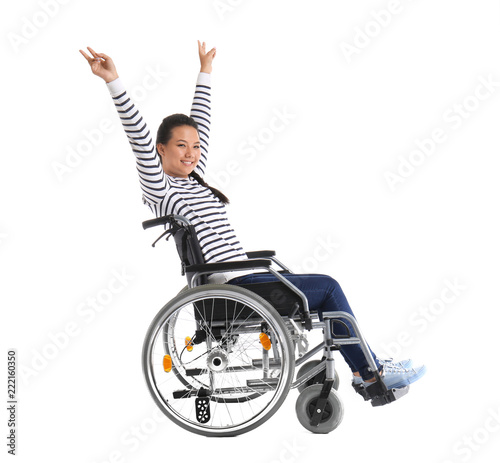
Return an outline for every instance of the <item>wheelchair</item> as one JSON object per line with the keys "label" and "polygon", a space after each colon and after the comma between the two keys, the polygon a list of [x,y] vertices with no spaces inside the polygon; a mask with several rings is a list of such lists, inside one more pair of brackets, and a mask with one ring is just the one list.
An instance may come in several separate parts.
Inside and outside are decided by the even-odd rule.
{"label": "wheelchair", "polygon": [[[182,274],[187,277],[188,285],[161,309],[152,322],[145,337],[142,353],[142,367],[147,386],[156,404],[168,418],[186,430],[205,436],[235,436],[252,430],[271,418],[283,403],[292,387],[300,391],[295,407],[298,420],[309,432],[324,434],[333,431],[342,421],[344,410],[338,392],[339,380],[335,368],[334,352],[346,344],[359,344],[377,380],[368,387],[353,384],[354,389],[375,407],[392,402],[408,392],[408,387],[388,390],[382,381],[356,319],[344,312],[310,312],[306,296],[282,275],[292,272],[276,258],[274,251],[247,252],[248,260],[211,263],[205,263],[193,226],[186,217],[178,215],[168,215],[143,222],[144,229],[162,225],[166,228],[153,245],[163,238],[173,236],[182,265]],[[207,284],[207,274],[242,270],[270,272],[278,278],[278,282],[236,285],[228,284]],[[322,329],[323,340],[310,350],[306,335],[313,329]],[[334,324],[340,324],[347,328],[347,335],[334,335]],[[324,353],[321,360],[310,360],[320,352]],[[346,322],[350,323],[354,333],[350,331]]]}

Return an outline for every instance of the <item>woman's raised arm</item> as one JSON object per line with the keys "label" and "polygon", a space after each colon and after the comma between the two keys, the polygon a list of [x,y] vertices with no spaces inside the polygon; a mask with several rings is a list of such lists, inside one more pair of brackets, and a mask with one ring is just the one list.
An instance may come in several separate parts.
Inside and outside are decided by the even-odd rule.
{"label": "woman's raised arm", "polygon": [[217,50],[213,48],[207,53],[205,47],[205,42],[198,41],[198,46],[200,62],[200,73],[198,77],[190,115],[198,123],[198,130],[200,138],[201,156],[195,171],[203,178],[206,166],[209,141],[211,119],[211,85],[210,74],[212,71],[212,63]]}
{"label": "woman's raised arm", "polygon": [[80,50],[81,54],[87,59],[93,73],[105,81],[119,116],[123,127],[136,158],[136,162],[144,201],[151,209],[156,209],[159,203],[163,200],[167,186],[167,181],[154,145],[150,132],[139,111],[128,96],[124,86],[119,77],[112,59],[103,53],[97,53],[89,47],[87,48],[93,57],[88,56],[84,51]]}

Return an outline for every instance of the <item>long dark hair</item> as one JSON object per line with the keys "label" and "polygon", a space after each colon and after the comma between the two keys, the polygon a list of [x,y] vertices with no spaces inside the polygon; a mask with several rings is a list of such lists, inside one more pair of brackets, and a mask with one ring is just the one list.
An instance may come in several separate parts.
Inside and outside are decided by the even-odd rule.
{"label": "long dark hair", "polygon": [[[182,126],[189,126],[195,128],[198,132],[198,125],[194,119],[184,114],[173,114],[163,119],[163,120],[158,129],[156,141],[156,144],[167,144],[171,139],[173,134],[172,132],[174,128]],[[194,171],[189,175],[201,185],[210,189],[214,196],[218,198],[223,204],[229,204],[229,200],[221,191],[214,187],[209,186],[201,177],[200,175]],[[159,156],[161,162],[162,158]]]}

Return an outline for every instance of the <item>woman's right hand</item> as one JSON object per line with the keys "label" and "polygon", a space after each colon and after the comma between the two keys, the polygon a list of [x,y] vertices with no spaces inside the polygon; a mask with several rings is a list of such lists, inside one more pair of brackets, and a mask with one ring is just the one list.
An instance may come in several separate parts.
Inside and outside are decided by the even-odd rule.
{"label": "woman's right hand", "polygon": [[215,57],[216,53],[216,47],[212,48],[209,52],[206,52],[206,47],[205,42],[201,43],[198,39],[198,45],[200,61],[201,67],[199,72],[212,73],[212,62]]}
{"label": "woman's right hand", "polygon": [[91,67],[92,73],[101,78],[107,83],[108,83],[118,78],[118,74],[115,66],[111,58],[103,53],[96,53],[91,47],[87,47],[93,57],[88,56],[83,50],[79,50],[81,54],[85,57]]}

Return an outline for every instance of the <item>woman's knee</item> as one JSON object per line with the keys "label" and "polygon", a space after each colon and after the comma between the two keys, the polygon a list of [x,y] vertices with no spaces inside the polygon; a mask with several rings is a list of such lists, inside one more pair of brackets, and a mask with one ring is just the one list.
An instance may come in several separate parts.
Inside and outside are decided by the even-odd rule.
{"label": "woman's knee", "polygon": [[340,289],[340,284],[332,277],[328,275],[322,274],[318,274],[319,277],[323,280],[325,285],[329,286],[330,288],[334,290],[338,288]]}

